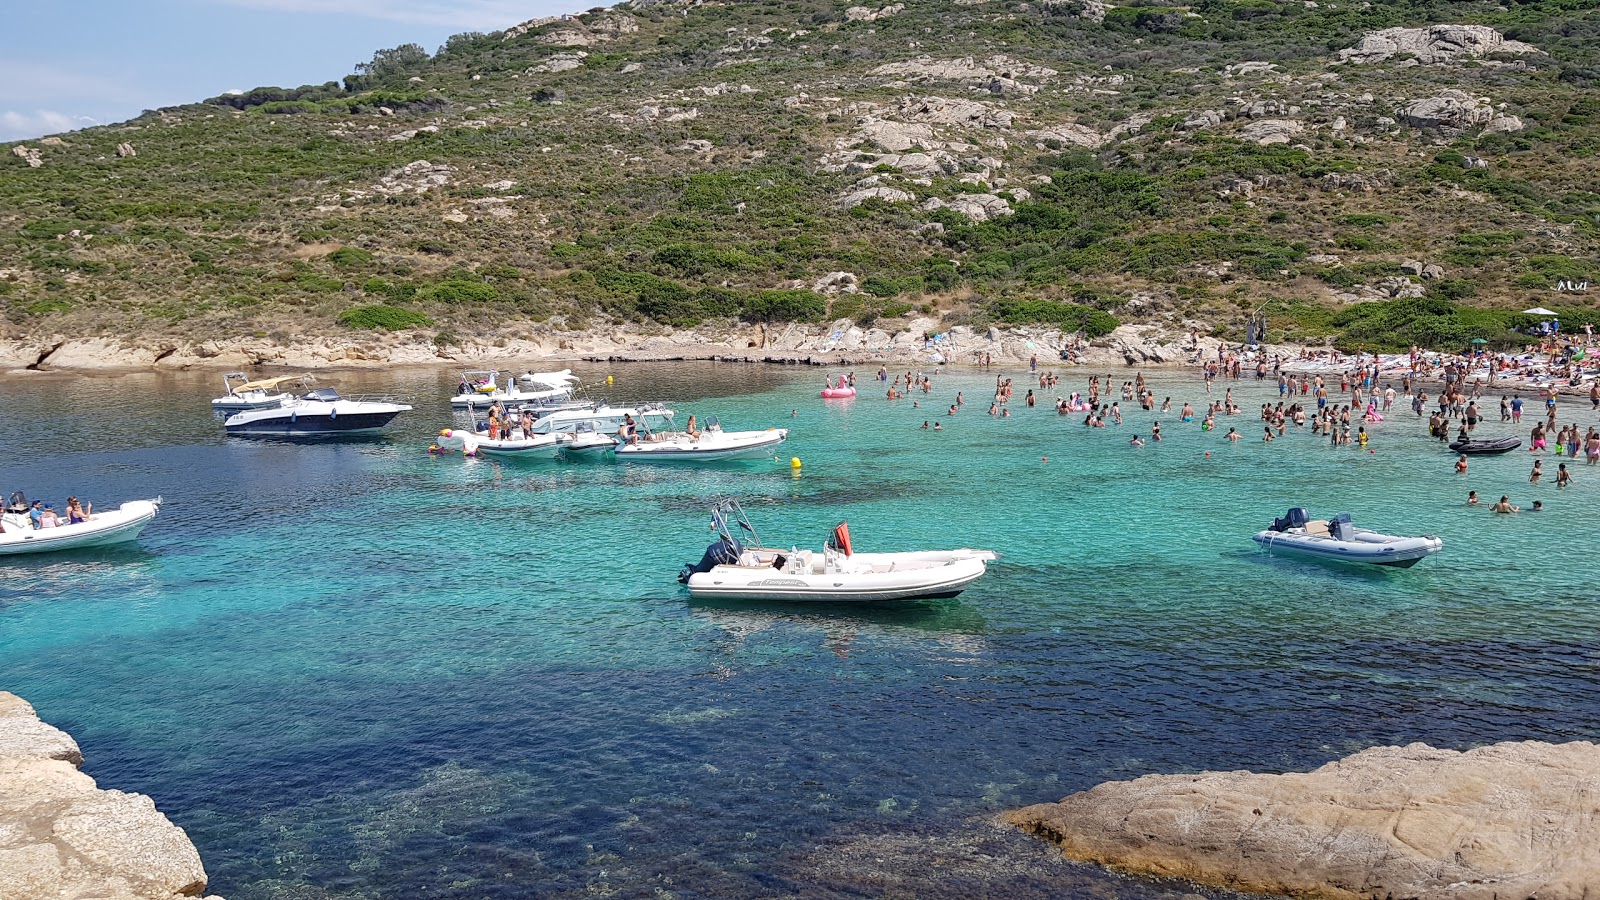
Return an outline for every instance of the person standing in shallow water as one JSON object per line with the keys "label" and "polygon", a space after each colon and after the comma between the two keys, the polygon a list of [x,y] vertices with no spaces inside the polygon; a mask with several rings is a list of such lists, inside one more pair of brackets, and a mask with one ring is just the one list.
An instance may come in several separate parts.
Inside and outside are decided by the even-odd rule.
{"label": "person standing in shallow water", "polygon": [[1529,483],[1538,484],[1542,481],[1542,459],[1536,459],[1529,477]]}

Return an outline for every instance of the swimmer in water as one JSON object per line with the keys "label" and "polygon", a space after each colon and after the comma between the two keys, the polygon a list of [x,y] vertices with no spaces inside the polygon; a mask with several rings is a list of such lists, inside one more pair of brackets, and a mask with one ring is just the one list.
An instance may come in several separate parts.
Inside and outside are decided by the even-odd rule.
{"label": "swimmer in water", "polygon": [[1130,446],[1135,447],[1141,447],[1145,446],[1145,442],[1136,434],[1130,438]]}
{"label": "swimmer in water", "polygon": [[1542,477],[1542,460],[1536,460],[1529,477],[1529,482],[1535,484],[1541,483]]}
{"label": "swimmer in water", "polygon": [[1468,495],[1467,502],[1468,505],[1479,505],[1479,499],[1475,490],[1471,490]]}
{"label": "swimmer in water", "polygon": [[937,430],[942,430],[942,424],[938,422],[935,422],[932,430],[939,431]]}
{"label": "swimmer in water", "polygon": [[1159,421],[1155,421],[1152,426],[1151,433],[1151,437],[1152,441],[1157,442],[1162,441],[1160,425]]}
{"label": "swimmer in water", "polygon": [[1570,485],[1572,480],[1570,472],[1565,463],[1559,463],[1558,468],[1556,487],[1560,488],[1564,488]]}
{"label": "swimmer in water", "polygon": [[922,430],[930,430],[930,422],[926,419],[921,427]]}
{"label": "swimmer in water", "polygon": [[1468,460],[1466,454],[1461,454],[1455,464],[1455,473],[1464,475],[1468,473]]}
{"label": "swimmer in water", "polygon": [[1233,426],[1230,429],[1226,436],[1229,441],[1235,443],[1241,439],[1242,437]]}
{"label": "swimmer in water", "polygon": [[1519,512],[1520,508],[1510,505],[1508,496],[1503,495],[1498,502],[1491,506],[1491,510],[1498,514],[1506,514]]}
{"label": "swimmer in water", "polygon": [[1264,432],[1263,443],[1272,442],[1275,438],[1269,425],[1269,427],[1264,428]]}

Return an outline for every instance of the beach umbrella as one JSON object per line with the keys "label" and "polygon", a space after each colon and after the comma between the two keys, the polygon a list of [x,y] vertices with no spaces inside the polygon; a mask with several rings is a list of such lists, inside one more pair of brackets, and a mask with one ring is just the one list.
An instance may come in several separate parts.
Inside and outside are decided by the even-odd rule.
{"label": "beach umbrella", "polygon": [[1475,338],[1470,341],[1471,344],[1476,345],[1483,345],[1487,343],[1486,339],[1480,338]]}
{"label": "beach umbrella", "polygon": [[1554,311],[1541,307],[1535,307],[1535,308],[1524,310],[1524,314],[1550,316],[1557,315]]}

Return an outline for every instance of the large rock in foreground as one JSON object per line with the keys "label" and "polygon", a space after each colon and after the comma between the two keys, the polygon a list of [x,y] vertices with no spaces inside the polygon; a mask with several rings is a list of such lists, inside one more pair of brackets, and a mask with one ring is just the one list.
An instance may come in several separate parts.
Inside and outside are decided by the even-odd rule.
{"label": "large rock in foreground", "polygon": [[197,851],[183,831],[170,822],[147,796],[97,788],[94,780],[77,769],[83,758],[72,737],[39,720],[31,705],[14,695],[0,691],[0,898],[22,900],[94,898],[98,900],[170,900],[199,897],[208,883]]}
{"label": "large rock in foreground", "polygon": [[1453,900],[1578,900],[1600,896],[1600,746],[1586,742],[1559,744],[1525,742],[1498,744],[1463,752],[1436,749],[1423,744],[1372,748],[1306,773],[1275,775],[1235,772],[1146,776],[1132,781],[1107,783],[1052,804],[1040,804],[1006,814],[1003,820],[1057,843],[1069,858],[1142,874],[1176,877],[1232,889],[1333,898],[1449,898]]}

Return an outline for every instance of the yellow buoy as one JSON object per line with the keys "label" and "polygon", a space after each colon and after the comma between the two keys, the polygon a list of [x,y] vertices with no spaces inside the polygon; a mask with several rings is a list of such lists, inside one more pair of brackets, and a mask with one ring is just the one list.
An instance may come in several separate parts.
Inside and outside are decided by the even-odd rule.
{"label": "yellow buoy", "polygon": [[614,384],[614,376],[608,375],[605,382],[609,385]]}
{"label": "yellow buoy", "polygon": [[800,458],[796,457],[792,457],[790,461],[790,465],[792,469],[799,469],[803,466]]}

